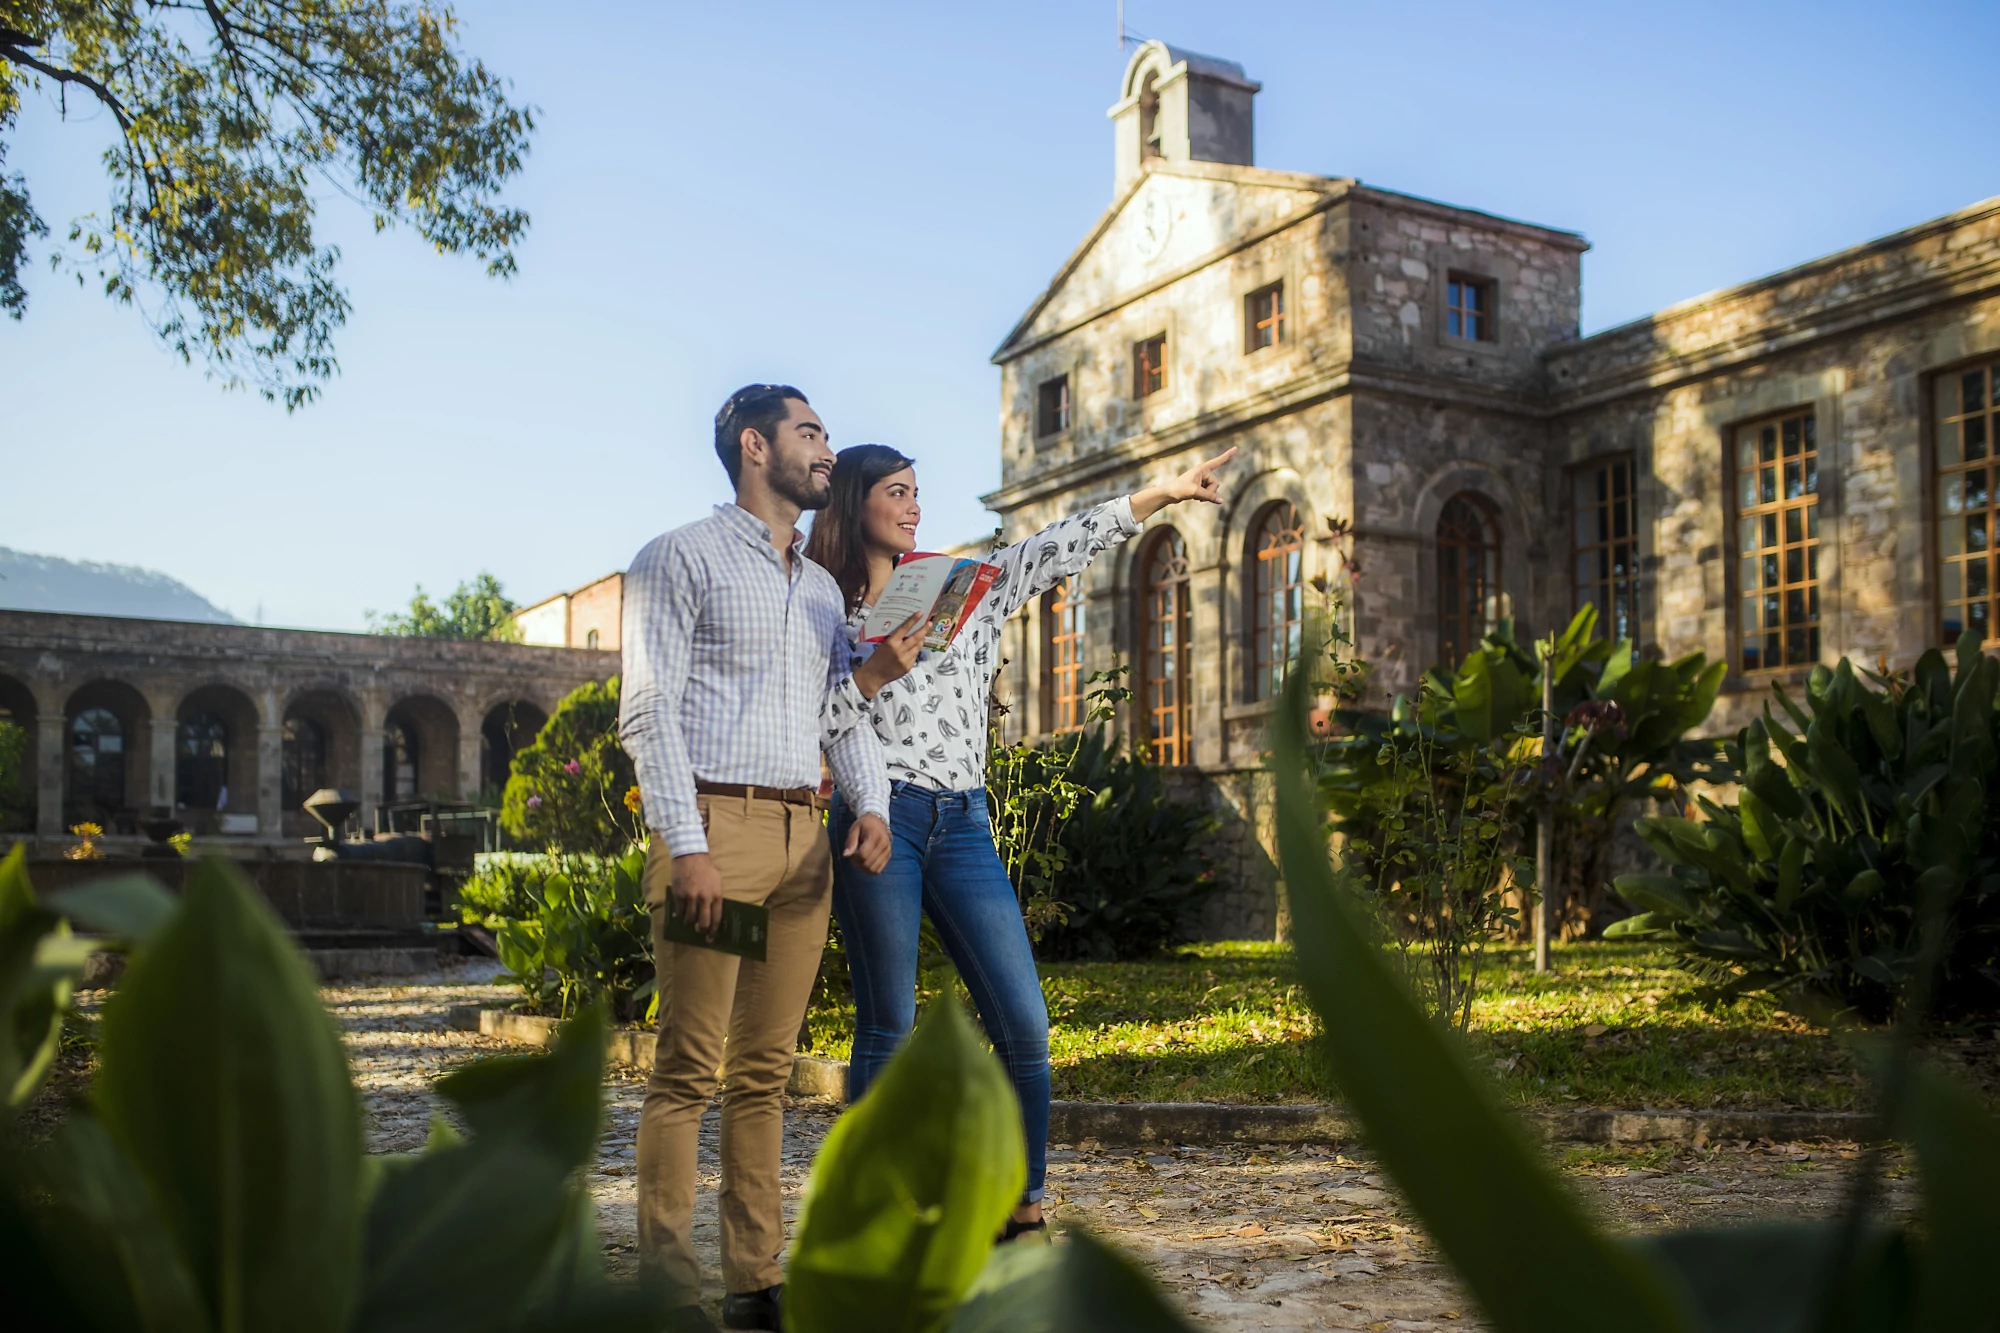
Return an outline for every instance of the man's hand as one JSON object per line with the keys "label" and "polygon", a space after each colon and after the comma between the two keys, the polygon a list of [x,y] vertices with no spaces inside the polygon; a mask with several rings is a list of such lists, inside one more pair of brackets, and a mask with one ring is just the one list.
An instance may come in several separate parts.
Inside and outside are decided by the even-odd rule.
{"label": "man's hand", "polygon": [[873,699],[881,688],[907,675],[916,663],[929,627],[922,615],[913,615],[876,646],[872,655],[853,671],[853,680],[865,699]]}
{"label": "man's hand", "polygon": [[1238,449],[1233,446],[1223,454],[1200,463],[1164,484],[1145,488],[1132,494],[1131,501],[1135,521],[1143,522],[1164,507],[1187,500],[1219,504],[1221,500],[1220,483],[1216,473],[1233,459]]}
{"label": "man's hand", "polygon": [[856,819],[850,828],[843,853],[844,857],[854,861],[868,874],[879,874],[889,862],[892,848],[891,835],[887,824],[880,816],[865,814]]}
{"label": "man's hand", "polygon": [[709,854],[704,852],[677,856],[673,861],[671,890],[675,909],[681,918],[712,939],[720,921],[723,899],[722,879]]}

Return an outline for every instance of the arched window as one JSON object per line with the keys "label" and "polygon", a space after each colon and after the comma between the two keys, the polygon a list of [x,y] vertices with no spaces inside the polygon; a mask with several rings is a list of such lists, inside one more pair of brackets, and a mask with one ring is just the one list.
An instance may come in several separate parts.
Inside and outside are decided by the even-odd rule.
{"label": "arched window", "polygon": [[282,777],[283,803],[287,809],[298,809],[315,792],[330,785],[327,775],[328,742],[326,729],[316,720],[304,717],[286,719],[283,730]]}
{"label": "arched window", "polygon": [[1085,600],[1077,575],[1061,581],[1043,598],[1043,672],[1044,732],[1063,733],[1081,730],[1087,714],[1082,667],[1085,629]]}
{"label": "arched window", "polygon": [[1499,612],[1499,583],[1500,538],[1496,519],[1485,499],[1471,493],[1459,493],[1446,502],[1438,520],[1436,534],[1439,593],[1439,661],[1454,669],[1495,625]]}
{"label": "arched window", "polygon": [[1139,95],[1140,134],[1142,142],[1141,153],[1144,158],[1162,157],[1163,150],[1161,129],[1158,122],[1160,98],[1157,88],[1158,75],[1150,71],[1146,76]]}
{"label": "arched window", "polygon": [[1155,761],[1166,765],[1191,763],[1189,652],[1190,630],[1189,576],[1185,544],[1177,532],[1167,528],[1151,543],[1141,567],[1142,609],[1143,681],[1149,744]]}
{"label": "arched window", "polygon": [[586,647],[591,650],[599,650],[600,642],[600,630],[593,628],[586,632]]}
{"label": "arched window", "polygon": [[417,795],[419,752],[418,736],[415,727],[405,720],[392,718],[385,727],[383,739],[383,800],[388,801],[410,799]]}
{"label": "arched window", "polygon": [[1268,507],[1251,530],[1249,554],[1254,558],[1251,625],[1252,699],[1264,701],[1280,695],[1289,669],[1300,651],[1303,625],[1303,516],[1294,504],[1283,502]]}
{"label": "arched window", "polygon": [[225,808],[227,801],[228,765],[230,736],[226,722],[215,713],[204,711],[190,715],[179,723],[176,759],[176,799],[179,806],[192,810],[215,810]]}
{"label": "arched window", "polygon": [[88,818],[97,823],[125,806],[126,787],[123,724],[115,713],[100,707],[82,709],[70,723],[70,762],[68,792],[71,809],[79,821]]}

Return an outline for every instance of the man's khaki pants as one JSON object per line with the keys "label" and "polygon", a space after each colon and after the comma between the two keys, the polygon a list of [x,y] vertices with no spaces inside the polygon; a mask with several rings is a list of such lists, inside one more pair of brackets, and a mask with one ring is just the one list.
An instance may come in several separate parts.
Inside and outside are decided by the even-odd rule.
{"label": "man's khaki pants", "polygon": [[745,798],[699,795],[697,799],[726,898],[764,904],[771,910],[766,962],[758,963],[718,951],[668,943],[662,938],[663,913],[670,910],[671,856],[658,836],[649,845],[642,886],[651,911],[660,1005],[656,1054],[637,1139],[639,1249],[642,1267],[663,1276],[679,1292],[675,1304],[699,1300],[700,1273],[691,1242],[699,1123],[721,1077],[720,1208],[723,1281],[730,1294],[760,1290],[783,1282],[784,1227],[781,1196],[782,1100],[827,934],[832,875],[831,855],[822,818],[812,807]]}

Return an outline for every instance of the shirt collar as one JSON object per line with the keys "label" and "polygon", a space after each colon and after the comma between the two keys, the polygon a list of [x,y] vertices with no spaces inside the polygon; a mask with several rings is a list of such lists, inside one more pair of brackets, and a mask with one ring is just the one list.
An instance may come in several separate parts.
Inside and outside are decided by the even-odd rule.
{"label": "shirt collar", "polygon": [[[742,538],[766,549],[775,557],[776,550],[772,543],[772,531],[766,522],[735,504],[716,504],[714,511],[716,517],[724,526]],[[791,550],[794,556],[802,558],[806,537],[795,528],[791,535]]]}

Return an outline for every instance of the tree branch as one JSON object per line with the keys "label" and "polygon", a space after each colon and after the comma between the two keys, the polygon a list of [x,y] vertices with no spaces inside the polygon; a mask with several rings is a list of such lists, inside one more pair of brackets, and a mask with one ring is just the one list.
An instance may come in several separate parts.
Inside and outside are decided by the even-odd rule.
{"label": "tree branch", "polygon": [[120,101],[106,86],[87,75],[50,65],[28,54],[18,44],[0,44],[0,57],[43,74],[64,84],[75,83],[91,91],[115,116],[124,132],[129,134],[133,127],[133,121]]}

